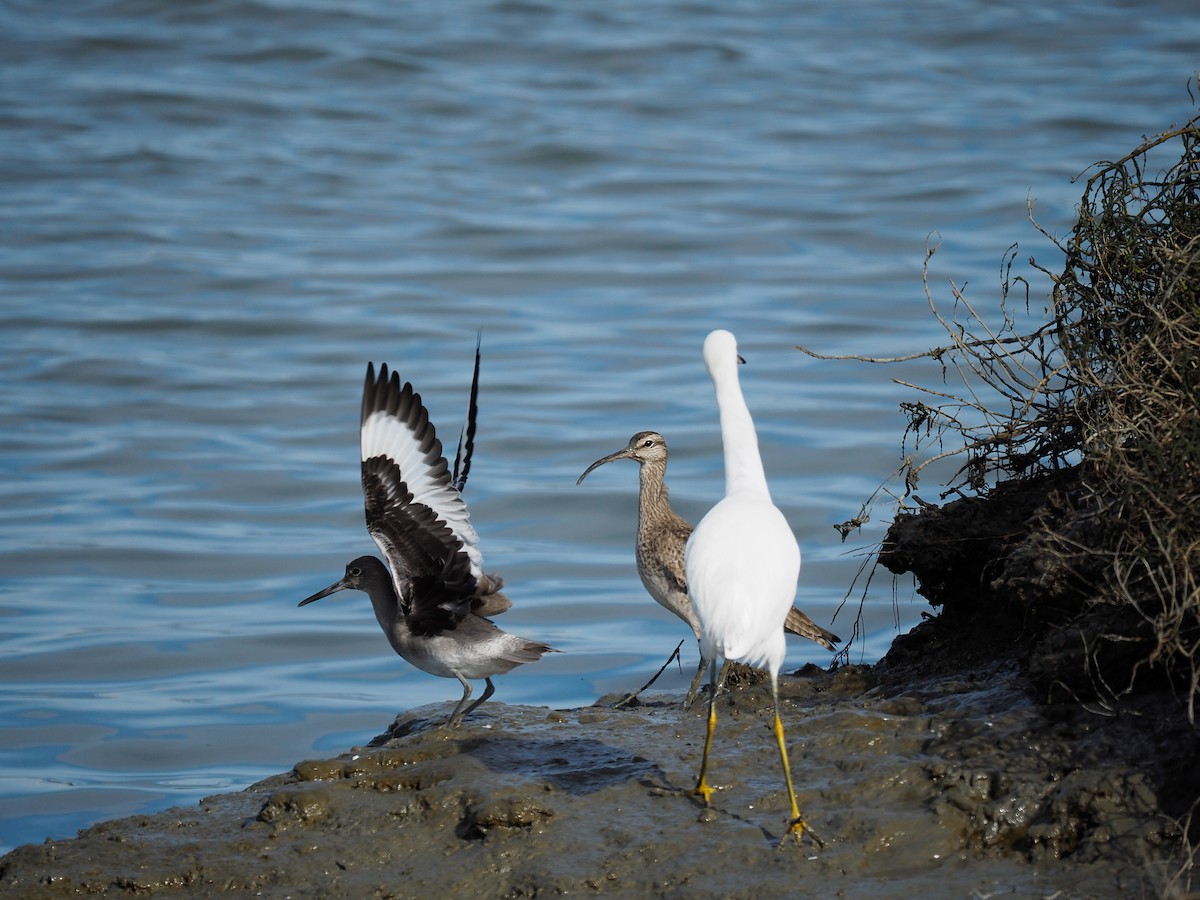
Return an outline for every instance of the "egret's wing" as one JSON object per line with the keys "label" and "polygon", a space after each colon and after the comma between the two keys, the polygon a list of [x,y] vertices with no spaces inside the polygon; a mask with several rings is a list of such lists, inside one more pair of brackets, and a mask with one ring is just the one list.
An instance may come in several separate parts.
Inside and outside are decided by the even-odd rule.
{"label": "egret's wing", "polygon": [[777,672],[786,652],[783,625],[794,598],[801,562],[799,548],[784,516],[766,497],[742,494],[725,496],[699,521],[685,548],[685,568],[689,593],[702,629],[702,646],[724,657]]}
{"label": "egret's wing", "polygon": [[474,369],[466,419],[460,432],[459,443],[452,474],[452,484],[460,493],[464,490],[468,475],[474,447],[478,409],[478,390],[481,352],[481,331],[477,336]]}
{"label": "egret's wing", "polygon": [[365,380],[361,416],[360,437],[365,491],[368,461],[380,459],[393,464],[398,472],[396,479],[411,496],[410,506],[426,507],[435,519],[446,527],[458,544],[454,549],[466,553],[472,576],[477,580],[482,577],[482,557],[478,547],[478,535],[471,523],[465,503],[454,485],[433,425],[419,395],[408,381],[401,385],[397,372],[389,373],[386,363],[382,365],[376,378],[373,364],[369,364]]}
{"label": "egret's wing", "polygon": [[476,589],[476,580],[471,571],[469,560],[457,537],[429,506],[416,502],[412,492],[402,479],[400,467],[381,456],[375,456],[361,464],[367,528],[386,558],[404,614],[412,631],[429,636],[454,627],[470,612]]}

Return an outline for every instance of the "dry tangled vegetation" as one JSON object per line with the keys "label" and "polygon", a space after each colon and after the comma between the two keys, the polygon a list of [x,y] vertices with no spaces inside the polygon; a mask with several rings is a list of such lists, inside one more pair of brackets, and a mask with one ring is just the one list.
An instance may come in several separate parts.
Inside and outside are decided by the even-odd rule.
{"label": "dry tangled vegetation", "polygon": [[[926,299],[951,340],[945,345],[904,359],[926,357],[940,364],[943,384],[936,389],[908,383],[922,398],[902,405],[908,418],[899,477],[907,501],[928,465],[950,459],[960,464],[938,506],[903,502],[877,558],[892,573],[913,572],[921,594],[943,611],[939,618],[985,636],[984,643],[1008,643],[1046,699],[1076,701],[1110,712],[1145,691],[1173,693],[1194,733],[1200,682],[1200,116],[1145,141],[1121,160],[1099,163],[1089,171],[1074,229],[1061,241],[1042,231],[1066,258],[1058,275],[1031,259],[1029,264],[1053,283],[1043,314],[1030,306],[1030,281],[1013,274],[1015,246],[1003,258],[999,311],[985,311],[954,286],[951,315],[940,312],[926,275]],[[1188,799],[1200,795],[1200,778],[1185,778]],[[880,491],[842,533],[866,518]]]}

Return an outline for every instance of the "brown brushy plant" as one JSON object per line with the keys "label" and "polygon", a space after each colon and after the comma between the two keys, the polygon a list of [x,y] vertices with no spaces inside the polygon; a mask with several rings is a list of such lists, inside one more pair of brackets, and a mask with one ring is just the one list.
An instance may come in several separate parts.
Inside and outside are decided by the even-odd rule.
{"label": "brown brushy plant", "polygon": [[[901,405],[907,416],[900,474],[908,498],[927,466],[950,457],[961,463],[944,495],[988,497],[1016,481],[1069,485],[1031,545],[1075,573],[1082,607],[1112,606],[1134,611],[1141,643],[1152,648],[1133,663],[1129,685],[1140,668],[1167,674],[1183,691],[1193,724],[1200,674],[1200,119],[1148,139],[1120,160],[1096,164],[1086,181],[1075,226],[1063,241],[1043,232],[1063,253],[1066,264],[1059,275],[1030,260],[1053,284],[1043,316],[1030,309],[1028,280],[1012,275],[1015,246],[1002,262],[1000,313],[986,318],[955,285],[950,316],[938,310],[928,283],[929,249],[925,261],[926,298],[951,341],[915,356],[873,362],[929,357],[941,364],[944,382],[953,376],[962,387],[941,390],[900,382],[920,392],[922,399]],[[879,491],[856,518],[838,528],[844,533],[866,520]],[[1178,159],[1152,175],[1151,160],[1174,160]]]}
{"label": "brown brushy plant", "polygon": [[[1111,561],[1100,598],[1105,602],[1130,605],[1152,626],[1156,644],[1145,663],[1161,667],[1186,684],[1189,718],[1195,722],[1195,702],[1200,683],[1200,120],[1148,140],[1120,161],[1102,165],[1087,181],[1076,226],[1064,246],[1067,265],[1052,290],[1057,356],[1064,375],[1055,403],[1062,411],[1056,443],[1074,442],[1087,495],[1087,513],[1096,519],[1083,549]],[[1179,146],[1179,160],[1161,175],[1147,175],[1149,152]]]}

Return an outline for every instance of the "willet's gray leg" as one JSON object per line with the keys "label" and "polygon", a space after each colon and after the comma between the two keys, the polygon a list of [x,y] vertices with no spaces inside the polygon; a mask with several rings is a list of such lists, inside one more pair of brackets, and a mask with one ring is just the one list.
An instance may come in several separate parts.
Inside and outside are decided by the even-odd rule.
{"label": "willet's gray leg", "polygon": [[467,691],[451,719],[451,724],[459,724],[465,716],[472,712],[488,699],[494,694],[494,686],[489,676],[485,679],[485,690],[481,696],[460,713],[459,710],[466,702],[470,693],[470,685],[461,676],[457,676],[467,687]]}
{"label": "willet's gray leg", "polygon": [[[462,697],[447,722],[447,727],[453,727],[460,724],[464,715],[463,708],[467,703],[472,693],[472,684],[460,674],[454,673],[456,678],[460,681],[464,689]],[[474,708],[473,704],[467,711]]]}

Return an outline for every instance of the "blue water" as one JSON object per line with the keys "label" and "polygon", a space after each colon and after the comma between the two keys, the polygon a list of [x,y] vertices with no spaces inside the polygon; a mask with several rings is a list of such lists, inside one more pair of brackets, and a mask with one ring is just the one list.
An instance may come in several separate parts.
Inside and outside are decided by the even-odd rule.
{"label": "blue water", "polygon": [[[1200,23],[1192,2],[767,3],[762,0],[396,3],[385,0],[87,0],[62,13],[28,0],[0,6],[0,310],[0,460],[0,848],[71,834],[96,820],[187,803],[371,739],[402,709],[456,698],[456,684],[421,674],[390,653],[362,595],[344,594],[299,611],[296,602],[339,576],[347,559],[374,549],[363,528],[356,453],[359,394],[366,360],[387,361],[419,387],[450,444],[462,420],[477,329],[484,350],[478,449],[467,494],[488,567],[504,576],[516,605],[500,624],[566,651],[499,679],[497,701],[571,707],[641,683],[688,632],[644,595],[632,562],[637,470],[629,462],[603,468],[575,487],[582,469],[644,428],[663,431],[673,450],[668,477],[677,508],[694,522],[722,492],[719,432],[699,344],[713,326],[733,329],[749,362],[742,374],[776,500],[790,518],[805,554],[798,601],[817,620],[850,637],[862,596],[854,575],[888,523],[887,507],[844,545],[835,530],[900,463],[902,377],[938,382],[937,370],[816,361],[792,349],[892,355],[942,342],[921,288],[925,243],[936,243],[932,289],[949,303],[951,281],[994,304],[1003,252],[1014,241],[1053,271],[1062,257],[1027,221],[1026,202],[1051,233],[1070,230],[1085,168],[1194,113],[1186,88],[1199,63]],[[872,661],[926,608],[909,584],[878,576],[866,596],[850,659]],[[683,665],[658,683],[681,693],[696,659],[689,639]],[[829,658],[814,644],[789,643],[788,667]]]}

